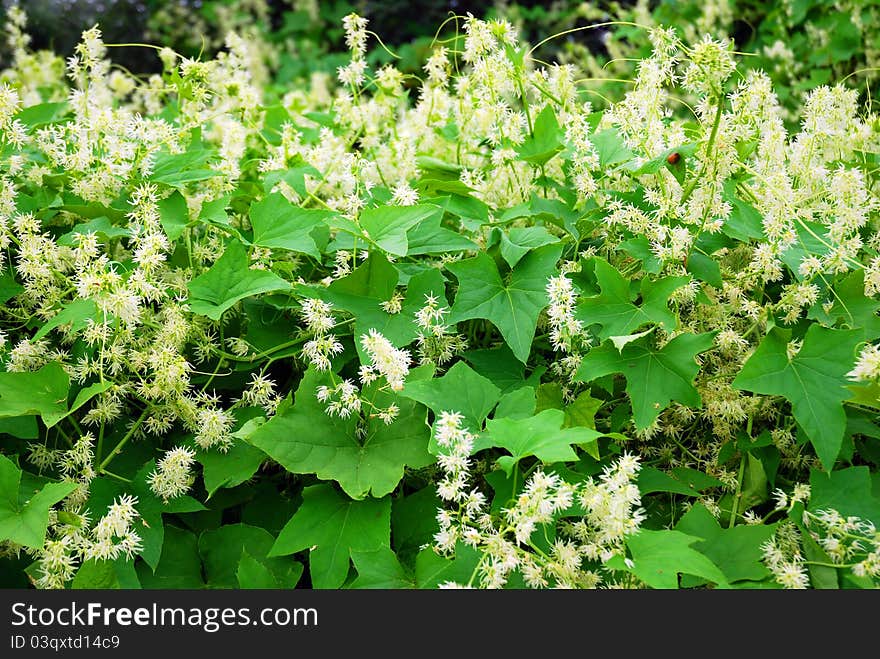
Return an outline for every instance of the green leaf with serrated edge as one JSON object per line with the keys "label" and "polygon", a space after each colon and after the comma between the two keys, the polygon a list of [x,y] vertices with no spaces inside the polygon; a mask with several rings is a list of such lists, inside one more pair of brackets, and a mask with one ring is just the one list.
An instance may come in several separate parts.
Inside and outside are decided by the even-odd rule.
{"label": "green leaf with serrated edge", "polygon": [[75,332],[87,326],[89,320],[96,320],[99,316],[97,306],[94,301],[87,299],[77,299],[67,304],[54,316],[50,320],[43,324],[33,336],[32,340],[36,341],[44,337],[53,329],[62,325],[71,324],[71,329]]}
{"label": "green leaf with serrated edge", "polygon": [[395,293],[400,273],[381,253],[372,253],[368,259],[350,274],[333,282],[328,288],[303,289],[306,295],[317,297],[331,303],[337,308],[350,312],[355,317],[354,332],[356,348],[364,363],[369,362],[359,338],[374,328],[397,347],[404,347],[417,338],[420,329],[415,321],[415,314],[426,305],[426,296],[433,296],[440,307],[446,307],[445,283],[439,270],[431,269],[411,277],[407,285],[400,312],[395,314],[387,313],[382,307],[382,303],[389,301]]}
{"label": "green leaf with serrated edge", "polygon": [[660,589],[678,589],[678,574],[688,574],[701,577],[723,588],[728,587],[727,578],[722,572],[708,557],[691,547],[702,539],[673,530],[654,530],[642,529],[625,540],[632,557],[632,567],[628,567],[621,556],[616,556],[606,563],[607,568],[630,571],[651,588]]}
{"label": "green leaf with serrated edge", "polygon": [[198,538],[192,532],[169,525],[165,530],[160,560],[154,571],[147,563],[137,562],[136,567],[141,586],[146,589],[200,589],[205,587],[202,575],[202,564],[198,549]]}
{"label": "green leaf with serrated edge", "polygon": [[204,567],[208,587],[217,588],[239,588],[237,573],[244,552],[263,565],[277,583],[277,587],[294,588],[302,573],[302,564],[285,557],[267,557],[275,539],[264,529],[244,524],[229,524],[216,529],[203,532],[199,539],[199,551]]}
{"label": "green leaf with serrated edge", "polygon": [[33,415],[40,415],[48,425],[53,424],[67,413],[67,400],[69,385],[69,377],[58,362],[51,362],[34,372],[10,372],[0,373],[0,418]]}
{"label": "green leaf with serrated edge", "polygon": [[880,496],[875,495],[872,482],[872,476],[867,466],[858,466],[835,471],[829,474],[813,469],[810,475],[811,492],[808,510],[815,513],[821,510],[834,509],[844,516],[856,516],[872,522],[880,527]]}
{"label": "green leaf with serrated edge", "polygon": [[316,259],[320,259],[320,254],[314,239],[311,234],[317,224],[321,223],[333,213],[329,211],[318,209],[304,209],[293,204],[279,193],[273,193],[251,206],[249,216],[253,230],[253,243],[263,247],[288,250],[307,254]]}
{"label": "green leaf with serrated edge", "polygon": [[680,519],[674,530],[704,539],[693,545],[694,549],[703,554],[719,567],[730,583],[743,580],[760,581],[770,576],[770,572],[762,562],[763,554],[761,545],[772,537],[776,529],[776,524],[740,525],[723,529],[716,519],[703,504],[697,503]]}
{"label": "green leaf with serrated edge", "polygon": [[415,581],[401,565],[396,555],[391,549],[385,547],[372,551],[351,551],[351,557],[358,575],[349,588],[355,589],[415,589]]}
{"label": "green leaf with serrated edge", "polygon": [[501,232],[500,253],[512,269],[531,250],[542,246],[559,242],[559,238],[548,231],[542,225],[522,228],[515,228],[507,232]]}
{"label": "green leaf with serrated edge", "polygon": [[443,211],[440,207],[429,204],[421,204],[410,206],[386,206],[364,209],[360,214],[358,220],[364,236],[383,250],[390,254],[401,257],[406,256],[408,249],[407,232],[421,222]]}
{"label": "green leaf with serrated edge", "polygon": [[172,194],[158,202],[158,206],[160,222],[166,234],[170,240],[177,240],[183,233],[190,220],[188,206],[185,198],[179,191],[175,190]]}
{"label": "green leaf with serrated edge", "polygon": [[397,418],[390,426],[377,418],[370,418],[365,425],[366,432],[362,437],[358,431],[358,421],[353,418],[344,419],[329,416],[316,396],[316,388],[322,385],[333,386],[330,376],[310,369],[305,375],[296,393],[294,406],[276,415],[251,435],[250,443],[259,448],[292,473],[314,473],[322,480],[336,480],[351,497],[359,499],[367,495],[382,496],[392,491],[402,479],[405,467],[420,468],[431,464],[433,460],[427,449],[429,432],[418,403],[378,390],[378,383],[364,388],[363,394],[381,409],[395,401],[400,410]]}
{"label": "green leaf with serrated edge", "polygon": [[464,362],[458,361],[441,377],[407,382],[400,396],[413,399],[427,406],[437,415],[444,411],[458,412],[464,417],[466,425],[474,430],[482,429],[482,423],[495,406],[501,396],[501,391],[492,382],[475,371]]}
{"label": "green leaf with serrated edge", "polygon": [[488,421],[486,432],[479,435],[474,443],[474,452],[494,447],[503,448],[512,454],[498,459],[499,466],[509,475],[520,459],[533,455],[546,464],[561,462],[576,461],[578,456],[571,446],[592,443],[602,434],[586,427],[562,428],[566,416],[562,410],[547,409],[531,417],[520,419],[499,418]]}
{"label": "green leaf with serrated edge", "polygon": [[525,364],[530,353],[539,314],[549,304],[545,290],[548,278],[553,274],[563,246],[557,244],[545,246],[532,251],[523,258],[512,271],[508,284],[503,281],[493,259],[487,254],[483,253],[473,258],[446,266],[459,280],[459,289],[448,321],[452,323],[481,318],[491,321],[500,332],[517,359]]}
{"label": "green leaf with serrated edge", "polygon": [[612,336],[621,336],[629,334],[645,323],[656,323],[668,331],[677,327],[677,317],[668,307],[668,301],[671,294],[689,281],[689,277],[665,277],[652,283],[647,277],[641,281],[642,304],[637,306],[631,302],[630,283],[612,266],[601,258],[593,257],[594,269],[601,291],[599,295],[584,299],[577,305],[576,317],[586,325],[599,324],[603,327],[598,336],[603,340]]}
{"label": "green leaf with serrated edge", "polygon": [[21,487],[22,471],[11,460],[0,454],[0,541],[8,541],[32,548],[39,548],[43,545],[47,528],[50,508],[76,489],[76,484],[71,482],[47,483],[37,492]]}
{"label": "green leaf with serrated edge", "polygon": [[668,405],[674,400],[691,407],[699,407],[702,403],[701,397],[692,383],[699,369],[695,356],[713,346],[714,332],[699,334],[684,333],[677,336],[660,349],[655,349],[647,337],[628,344],[619,352],[610,341],[606,341],[585,356],[575,376],[575,380],[588,382],[613,373],[622,373],[626,379],[626,390],[632,402],[633,416],[637,429],[646,429]]}
{"label": "green leaf with serrated edge", "polygon": [[761,394],[784,396],[791,404],[794,417],[806,434],[825,468],[830,471],[840,450],[846,423],[846,417],[842,403],[851,396],[846,375],[855,362],[855,347],[859,340],[859,332],[855,330],[834,330],[811,324],[805,335],[801,348],[793,358],[789,359],[787,349],[792,331],[774,327],[746,363],[731,385],[735,388]]}
{"label": "green leaf with serrated edge", "polygon": [[532,134],[524,140],[522,144],[517,150],[519,159],[536,166],[542,166],[563,149],[562,139],[562,131],[559,126],[552,105],[548,103],[535,119]]}
{"label": "green leaf with serrated edge", "polygon": [[264,270],[253,270],[248,267],[248,258],[245,248],[240,242],[232,240],[221,257],[209,270],[188,283],[190,308],[194,313],[207,316],[213,320],[219,320],[223,312],[240,300],[253,295],[276,291],[289,290],[292,285],[272,272]]}
{"label": "green leaf with serrated edge", "polygon": [[339,588],[344,582],[349,569],[349,557],[351,551],[373,551],[390,546],[390,522],[391,502],[389,497],[355,501],[338,492],[331,485],[322,484],[307,487],[302,491],[303,503],[294,515],[281,531],[270,552],[269,556],[282,556],[309,549],[309,570],[313,588]]}

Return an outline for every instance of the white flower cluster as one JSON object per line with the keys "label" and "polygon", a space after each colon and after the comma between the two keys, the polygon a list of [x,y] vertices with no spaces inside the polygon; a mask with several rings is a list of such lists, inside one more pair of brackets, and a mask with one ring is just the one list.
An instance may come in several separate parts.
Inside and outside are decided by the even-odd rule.
{"label": "white flower cluster", "polygon": [[192,466],[195,460],[195,452],[186,447],[179,446],[166,452],[162,459],[158,461],[156,468],[149,474],[147,481],[152,491],[165,502],[186,493],[192,485],[195,479],[192,473]]}
{"label": "white flower cluster", "polygon": [[389,387],[394,391],[399,391],[403,389],[406,376],[408,375],[411,358],[407,350],[395,348],[391,342],[375,329],[370,329],[368,334],[361,335],[361,345],[370,358],[370,364],[361,366],[359,373],[362,384],[368,384],[376,380],[380,376],[384,377]]}
{"label": "white flower cluster", "polygon": [[577,295],[569,278],[564,275],[549,277],[546,289],[550,304],[547,311],[550,327],[550,339],[554,350],[566,352],[571,350],[573,341],[585,332],[582,323],[574,317],[574,309],[577,299]]}
{"label": "white flower cluster", "polygon": [[342,352],[343,346],[330,331],[336,325],[332,315],[332,305],[316,298],[306,298],[302,300],[300,313],[306,324],[308,331],[315,337],[305,343],[303,347],[303,354],[314,367],[321,371],[328,371],[331,366],[331,358]]}
{"label": "white flower cluster", "polygon": [[32,552],[38,561],[38,576],[35,586],[45,589],[62,589],[73,578],[80,563],[85,560],[114,560],[123,555],[130,559],[142,551],[142,540],[133,527],[139,516],[135,508],[138,502],[136,497],[122,495],[113,501],[105,515],[92,526],[86,512],[65,511],[65,522],[60,520],[56,511],[50,511],[50,522],[46,540],[43,547]]}
{"label": "white flower cluster", "polygon": [[441,306],[437,297],[432,294],[425,294],[425,305],[415,313],[415,321],[419,329],[417,340],[420,364],[432,363],[438,365],[442,365],[448,362],[456,355],[467,349],[467,339],[459,333],[450,333],[450,328],[444,319],[450,310],[445,306]]}
{"label": "white flower cluster", "polygon": [[[567,483],[559,474],[538,469],[527,480],[512,505],[493,515],[487,508],[486,498],[471,482],[471,457],[476,437],[463,425],[464,419],[459,412],[442,411],[435,421],[434,436],[440,451],[436,461],[443,475],[437,485],[438,495],[447,505],[437,511],[439,529],[434,538],[434,547],[440,553],[451,554],[460,542],[473,547],[482,554],[474,576],[482,588],[501,588],[517,570],[529,587],[593,588],[603,581],[602,575],[584,563],[603,563],[622,552],[625,537],[637,532],[644,517],[640,504],[640,495],[634,480],[640,468],[638,458],[627,454],[605,469],[597,482],[590,478],[580,484]],[[547,552],[536,550],[532,535],[541,528],[558,520],[561,533]],[[574,521],[559,516],[570,515],[574,503],[579,503],[585,514]]]}

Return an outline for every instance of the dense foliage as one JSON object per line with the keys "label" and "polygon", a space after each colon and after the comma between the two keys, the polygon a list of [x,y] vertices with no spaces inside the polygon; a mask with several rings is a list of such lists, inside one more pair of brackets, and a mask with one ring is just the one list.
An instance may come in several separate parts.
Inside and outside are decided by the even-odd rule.
{"label": "dense foliage", "polygon": [[880,203],[880,119],[845,80],[800,92],[735,53],[728,39],[630,23],[627,40],[643,52],[629,79],[596,80],[573,63],[542,63],[506,19],[450,18],[412,73],[387,63],[396,57],[355,13],[341,21],[347,52],[333,73],[283,66],[278,45],[229,30],[215,58],[187,57],[166,46],[130,46],[157,58],[162,73],[138,77],[112,64],[99,27],[87,30],[69,60],[29,48],[23,12],[12,8],[5,27],[12,65],[0,74],[0,577],[5,586],[133,588],[547,587],[874,588],[880,581],[880,425]]}

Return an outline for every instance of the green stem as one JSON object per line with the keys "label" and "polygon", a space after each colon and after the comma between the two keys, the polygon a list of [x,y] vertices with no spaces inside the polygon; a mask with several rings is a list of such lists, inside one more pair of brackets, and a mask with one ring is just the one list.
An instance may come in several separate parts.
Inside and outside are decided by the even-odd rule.
{"label": "green stem", "polygon": [[141,414],[125,435],[100,464],[98,469],[102,473],[106,473],[105,470],[106,466],[121,452],[121,450],[128,442],[146,417],[148,413],[149,408],[145,408]]}
{"label": "green stem", "polygon": [[[720,124],[721,117],[723,113],[723,97],[718,99],[718,106],[710,135],[706,149],[706,158],[708,159],[715,142]],[[692,179],[683,193],[679,203],[682,205],[687,201],[693,192],[698,182],[706,172],[706,165],[704,160],[703,166],[698,174]]]}

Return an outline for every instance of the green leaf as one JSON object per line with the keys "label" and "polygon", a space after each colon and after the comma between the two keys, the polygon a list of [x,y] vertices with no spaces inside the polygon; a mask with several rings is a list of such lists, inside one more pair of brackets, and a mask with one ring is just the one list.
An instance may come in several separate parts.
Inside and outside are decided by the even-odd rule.
{"label": "green leaf", "polygon": [[415,581],[402,567],[396,555],[391,549],[384,547],[373,551],[351,551],[351,557],[359,576],[351,585],[351,589],[415,589]]}
{"label": "green leaf", "polygon": [[153,159],[153,166],[148,179],[154,182],[161,183],[174,187],[184,187],[187,183],[205,180],[221,174],[221,172],[206,167],[207,162],[214,153],[195,144],[188,151],[178,154],[172,154],[165,152],[156,153]]}
{"label": "green leaf", "polygon": [[0,541],[8,541],[36,549],[42,547],[47,529],[50,508],[76,489],[76,484],[71,482],[47,483],[38,492],[21,486],[22,472],[13,462],[0,454]]}
{"label": "green leaf", "polygon": [[408,382],[401,393],[402,396],[415,400],[427,406],[437,415],[444,411],[454,411],[463,415],[467,426],[474,430],[482,429],[482,423],[500,399],[502,391],[490,381],[472,369],[465,363],[460,361],[455,363],[442,377]]}
{"label": "green leaf", "polygon": [[590,141],[594,144],[599,160],[600,166],[604,168],[632,160],[636,156],[630,149],[626,147],[621,137],[613,127],[609,129],[595,133],[589,136]]}
{"label": "green leaf", "polygon": [[679,467],[672,470],[668,473],[646,465],[640,471],[638,478],[638,485],[640,492],[644,495],[656,492],[667,492],[696,497],[700,496],[701,491],[709,488],[723,486],[722,482],[708,475],[689,468]]}
{"label": "green leaf", "polygon": [[303,491],[303,504],[281,531],[270,552],[269,556],[281,556],[309,549],[309,569],[313,588],[339,588],[344,582],[349,569],[349,552],[375,551],[390,546],[390,520],[391,502],[389,498],[354,501],[339,493],[331,485],[322,484],[306,487]]}
{"label": "green leaf", "polygon": [[684,333],[677,336],[660,349],[655,349],[649,339],[645,338],[628,344],[619,352],[611,342],[607,341],[590,351],[584,358],[575,376],[576,380],[588,382],[613,373],[622,373],[626,379],[626,390],[632,402],[634,421],[638,429],[646,429],[673,400],[692,407],[699,407],[702,403],[701,397],[692,383],[700,367],[694,357],[712,346],[714,333],[699,334]]}
{"label": "green leaf", "polygon": [[864,282],[864,269],[859,269],[850,273],[834,286],[833,304],[826,314],[821,304],[817,304],[807,315],[811,318],[816,318],[829,325],[841,322],[844,328],[859,330],[859,341],[871,342],[880,336],[880,316],[878,312],[880,308],[880,303],[865,295]]}
{"label": "green leaf", "polygon": [[65,101],[60,102],[55,102],[43,103],[29,106],[21,110],[14,117],[23,124],[31,129],[53,123],[57,123],[65,119],[66,115],[70,113],[70,105]]}
{"label": "green leaf", "polygon": [[87,222],[75,225],[72,230],[58,238],[56,242],[60,245],[73,246],[76,244],[76,236],[93,233],[101,235],[107,240],[123,236],[130,236],[129,228],[114,226],[107,217],[99,216]]}
{"label": "green leaf", "polygon": [[58,362],[51,362],[34,372],[10,372],[0,373],[0,418],[34,415],[40,415],[50,427],[67,413],[67,400],[69,385],[69,377]]}
{"label": "green leaf", "polygon": [[77,394],[73,403],[63,416],[59,417],[53,416],[53,418],[46,422],[47,427],[52,427],[65,418],[79,409],[95,396],[113,387],[115,383],[107,381],[95,383],[80,390]]}
{"label": "green leaf", "polygon": [[607,262],[600,258],[593,257],[594,269],[601,291],[599,295],[585,299],[578,304],[576,317],[587,325],[596,323],[603,326],[599,335],[600,339],[629,334],[645,323],[656,323],[668,331],[677,328],[677,316],[668,309],[668,299],[674,291],[688,283],[689,277],[665,277],[653,283],[646,277],[641,282],[642,306],[633,305],[629,281]]}
{"label": "green leaf", "polygon": [[80,589],[104,590],[115,589],[136,589],[141,587],[135,571],[134,561],[122,557],[116,560],[101,560],[89,559],[81,564],[71,584],[71,588],[75,590]]}
{"label": "green leaf", "polygon": [[530,251],[536,248],[559,242],[559,238],[553,235],[544,226],[533,226],[522,228],[514,228],[507,232],[501,232],[500,253],[508,264],[512,268]]}
{"label": "green leaf", "polygon": [[334,214],[330,211],[315,209],[304,209],[294,205],[279,193],[273,193],[251,206],[249,215],[253,229],[253,243],[263,247],[288,250],[307,254],[316,259],[320,259],[320,253],[311,232],[328,217]]}
{"label": "green leaf", "polygon": [[826,473],[812,469],[810,476],[811,493],[808,508],[811,512],[830,509],[837,510],[842,516],[856,516],[872,522],[880,527],[880,498],[874,494],[872,476],[867,466],[857,466]]}
{"label": "green leaf", "polygon": [[429,204],[420,204],[411,206],[383,206],[365,209],[360,213],[359,223],[365,237],[388,253],[400,257],[407,256],[408,246],[407,232],[421,222],[443,211],[437,206]]}
{"label": "green leaf", "polygon": [[474,444],[474,451],[495,447],[504,448],[512,455],[498,458],[498,465],[510,476],[511,471],[522,458],[533,455],[546,464],[577,461],[578,455],[570,446],[594,443],[601,433],[585,427],[562,428],[566,416],[563,411],[555,409],[547,409],[534,416],[522,419],[499,418],[488,421],[487,431],[479,436]]}
{"label": "green leaf", "polygon": [[[660,589],[678,589],[678,574],[687,574],[701,577],[722,587],[728,587],[727,579],[718,567],[706,556],[690,547],[702,539],[674,530],[642,530],[626,539],[626,543],[632,555],[633,566],[629,570],[651,588]],[[620,555],[607,564],[614,569],[627,569]]]}
{"label": "green leaf", "polygon": [[723,529],[716,519],[703,504],[697,503],[683,516],[676,526],[676,530],[692,536],[703,538],[703,541],[695,544],[694,549],[705,555],[722,570],[729,583],[745,580],[760,581],[770,576],[770,571],[763,565],[761,545],[772,537],[777,525],[741,525]]}
{"label": "green leaf", "polygon": [[532,251],[523,258],[512,271],[508,284],[503,281],[493,259],[484,252],[473,258],[448,265],[448,269],[459,279],[459,289],[449,319],[451,323],[478,318],[489,320],[496,326],[517,358],[524,363],[528,360],[539,314],[549,302],[545,291],[548,278],[554,271],[563,246],[557,244],[545,246]]}
{"label": "green leaf", "polygon": [[826,469],[830,471],[840,450],[846,424],[846,417],[842,403],[851,396],[846,373],[851,369],[855,359],[854,351],[859,338],[859,332],[854,330],[832,330],[814,324],[806,331],[800,351],[790,360],[788,356],[787,347],[792,331],[773,327],[746,363],[732,384],[735,388],[762,394],[784,396],[791,404],[794,417],[805,432]]}
{"label": "green leaf", "polygon": [[54,316],[40,327],[31,340],[36,341],[46,336],[53,329],[62,325],[70,324],[73,332],[79,331],[87,326],[87,321],[96,319],[98,315],[97,305],[90,299],[77,299],[65,305],[55,316]]}
{"label": "green leaf", "polygon": [[398,555],[405,561],[419,552],[420,548],[431,543],[434,535],[439,529],[436,514],[442,503],[432,482],[420,490],[408,495],[395,497],[392,501],[392,513],[391,517],[393,546]]}
{"label": "green leaf", "polygon": [[202,578],[202,564],[198,549],[198,540],[194,533],[169,525],[165,528],[164,539],[161,549],[161,557],[154,571],[148,564],[139,562],[136,567],[142,587],[152,589],[198,589],[206,587]]}
{"label": "green leaf", "polygon": [[535,119],[531,135],[524,140],[522,144],[517,150],[520,159],[533,165],[541,167],[564,148],[561,139],[563,134],[558,124],[552,105],[548,103]]}
{"label": "green leaf", "polygon": [[294,406],[276,415],[252,434],[249,441],[294,474],[314,473],[323,480],[334,479],[353,498],[360,499],[370,493],[378,497],[391,492],[402,479],[405,467],[422,468],[434,462],[427,449],[429,436],[423,413],[415,401],[402,400],[378,389],[374,384],[362,392],[380,408],[398,400],[400,414],[390,426],[376,418],[370,418],[365,425],[366,433],[361,437],[358,432],[358,421],[353,418],[344,419],[328,416],[315,393],[317,387],[323,385],[333,386],[330,376],[310,369],[304,377],[296,393]]}
{"label": "green leaf", "polygon": [[260,449],[244,441],[236,441],[226,452],[222,453],[216,451],[197,451],[197,460],[203,465],[202,475],[209,499],[221,488],[234,487],[251,479],[268,456]]}
{"label": "green leaf", "polygon": [[279,587],[278,583],[268,567],[258,560],[252,557],[248,552],[246,548],[243,548],[236,572],[236,577],[239,589],[275,589]]}
{"label": "green leaf", "polygon": [[244,524],[229,524],[216,529],[203,532],[199,539],[199,550],[204,566],[208,587],[215,588],[236,588],[240,587],[238,574],[243,554],[246,554],[261,565],[274,580],[276,588],[293,588],[301,576],[303,569],[301,564],[288,558],[280,557],[267,557],[274,543],[274,537],[264,529]]}
{"label": "green leaf", "polygon": [[172,194],[158,202],[160,222],[169,239],[173,241],[179,239],[189,222],[189,212],[186,200],[180,192],[175,190]]}
{"label": "green leaf", "polygon": [[478,245],[459,233],[441,226],[442,218],[438,215],[421,222],[407,232],[408,247],[407,252],[408,256],[427,254],[441,254],[449,252],[456,252],[480,249]]}
{"label": "green leaf", "polygon": [[240,300],[250,296],[273,291],[290,290],[291,284],[272,273],[264,270],[253,270],[248,267],[248,257],[244,247],[239,241],[231,241],[222,256],[209,270],[190,282],[188,286],[190,294],[190,308],[194,313],[207,316],[213,320],[219,320],[223,312]]}
{"label": "green leaf", "polygon": [[[380,306],[394,295],[399,279],[399,272],[382,253],[372,253],[368,259],[350,274],[335,281],[327,288],[308,289],[308,294],[322,299],[352,314],[355,319],[354,336],[358,338],[374,328],[397,347],[407,346],[418,336],[419,329],[415,321],[415,313],[425,306],[427,294],[436,297],[440,306],[446,306],[445,283],[439,270],[433,268],[415,275],[409,280],[400,313],[389,314]],[[360,341],[356,339],[356,346],[363,361],[369,361],[363,353]]]}

